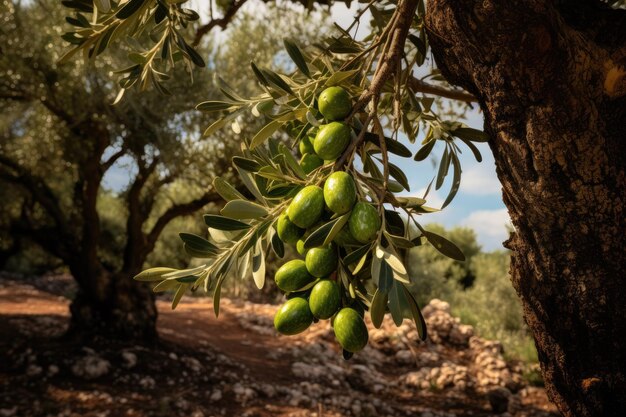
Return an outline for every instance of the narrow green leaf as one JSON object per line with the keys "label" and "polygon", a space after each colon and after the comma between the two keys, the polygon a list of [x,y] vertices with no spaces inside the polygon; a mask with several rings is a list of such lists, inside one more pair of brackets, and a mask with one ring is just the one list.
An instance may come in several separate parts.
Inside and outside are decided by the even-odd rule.
{"label": "narrow green leaf", "polygon": [[163,275],[163,278],[169,280],[175,280],[173,279],[184,277],[201,273],[206,269],[206,264],[193,268],[186,269],[174,271]]}
{"label": "narrow green leaf", "polygon": [[397,248],[404,249],[409,249],[415,246],[415,244],[411,241],[403,237],[387,233],[385,233],[386,238],[390,241],[391,244]]}
{"label": "narrow green leaf", "polygon": [[285,253],[284,246],[284,245],[281,239],[279,238],[277,233],[274,233],[272,237],[271,242],[272,248],[274,252],[279,258],[283,258]]}
{"label": "narrow green leaf", "polygon": [[245,200],[245,197],[235,188],[231,185],[225,180],[217,176],[213,181],[213,185],[218,194],[226,201],[239,200],[237,199]]}
{"label": "narrow green leaf", "polygon": [[449,132],[454,136],[470,141],[477,142],[486,142],[489,140],[489,136],[483,131],[467,127],[461,127]]}
{"label": "narrow green leaf", "polygon": [[265,78],[260,69],[258,68],[254,62],[250,62],[251,67],[253,71],[253,72],[261,84],[267,87],[269,84],[268,82]]}
{"label": "narrow green leaf", "polygon": [[348,222],[351,212],[351,211],[344,214],[336,219],[336,221],[332,227],[323,243],[324,246],[330,244],[337,235],[346,224]]}
{"label": "narrow green leaf", "polygon": [[351,70],[347,71],[338,71],[334,73],[329,77],[325,83],[325,86],[334,86],[340,84],[344,81],[352,77],[360,71],[358,70]]}
{"label": "narrow green leaf", "polygon": [[306,179],[307,176],[303,169],[293,155],[289,149],[283,144],[279,145],[279,149],[284,158],[287,165],[296,176],[301,179]]}
{"label": "narrow green leaf", "polygon": [[416,208],[421,206],[425,204],[426,200],[422,198],[416,197],[397,197],[396,199],[403,207],[410,208]]}
{"label": "narrow green leaf", "polygon": [[190,256],[195,258],[206,259],[211,257],[215,255],[215,252],[211,251],[204,251],[196,249],[184,242],[183,247],[184,251]]}
{"label": "narrow green leaf", "polygon": [[369,252],[371,248],[371,244],[366,244],[351,252],[346,256],[343,259],[343,265],[348,266],[356,262],[362,258],[363,256]]}
{"label": "narrow green leaf", "polygon": [[452,159],[453,173],[453,179],[451,189],[446,199],[441,207],[441,209],[445,208],[454,198],[458,191],[460,187],[461,175],[461,166],[458,158],[455,152],[451,154]]}
{"label": "narrow green leaf", "polygon": [[217,215],[205,214],[203,217],[205,222],[207,226],[220,230],[227,231],[241,230],[248,229],[251,227],[250,225],[231,218],[221,216]]}
{"label": "narrow green leaf", "polygon": [[393,279],[394,275],[393,270],[385,259],[380,259],[380,266],[378,278],[378,287],[381,292],[388,293],[391,289],[392,284],[393,286]]}
{"label": "narrow green leaf", "polygon": [[353,275],[357,275],[363,268],[366,264],[368,259],[368,252],[361,257],[352,270]]}
{"label": "narrow green leaf", "polygon": [[202,136],[204,138],[208,137],[214,133],[218,130],[222,128],[227,124],[229,120],[226,118],[222,118],[224,119],[219,119],[212,123],[204,132]]}
{"label": "narrow green leaf", "polygon": [[[411,157],[412,153],[405,145],[398,141],[391,138],[385,137],[385,142],[388,152],[403,157]],[[379,135],[375,134],[371,132],[366,132],[364,137],[366,141],[374,144],[380,148],[381,145]],[[356,130],[356,134],[358,135],[360,131]]]}
{"label": "narrow green leaf", "polygon": [[482,156],[478,148],[472,142],[462,138],[458,138],[469,147],[473,154],[477,162],[482,162]]}
{"label": "narrow green leaf", "polygon": [[274,134],[279,128],[283,126],[284,122],[276,121],[272,121],[261,129],[253,138],[250,145],[250,149],[253,149],[258,146],[262,144]]}
{"label": "narrow green leaf", "polygon": [[140,9],[143,5],[145,0],[130,0],[121,8],[117,12],[115,16],[118,18],[123,20],[128,18]]}
{"label": "narrow green leaf", "polygon": [[234,200],[228,202],[221,211],[221,215],[234,219],[257,219],[267,215],[268,213],[266,208],[258,204],[245,200]]}
{"label": "narrow green leaf", "polygon": [[222,101],[206,101],[198,104],[195,108],[198,110],[206,112],[213,112],[227,110],[233,107],[236,104]]}
{"label": "narrow green leaf", "polygon": [[305,249],[321,246],[324,242],[335,224],[339,220],[335,219],[321,226],[311,233],[304,243],[304,247]]}
{"label": "narrow green leaf", "polygon": [[221,289],[222,284],[223,280],[219,279],[216,284],[213,295],[213,299],[214,313],[216,318],[220,317],[219,316],[220,309]]}
{"label": "narrow green leaf", "polygon": [[133,279],[138,281],[147,282],[157,281],[161,280],[163,275],[177,270],[173,268],[161,267],[154,267],[156,268],[151,268],[143,271],[135,276]]}
{"label": "narrow green leaf", "polygon": [[189,284],[180,284],[174,296],[171,307],[173,311],[176,308],[180,301],[182,297],[185,293],[189,286]]}
{"label": "narrow green leaf", "polygon": [[200,236],[194,234],[181,232],[179,236],[183,242],[191,248],[198,251],[211,253],[216,254],[219,250],[216,246],[211,243],[206,239]]}
{"label": "narrow green leaf", "polygon": [[257,200],[261,202],[266,202],[256,183],[254,179],[251,174],[247,171],[238,167],[236,167],[238,173],[241,180],[249,191],[250,191]]}
{"label": "narrow green leaf", "polygon": [[266,267],[265,262],[264,251],[262,247],[262,241],[263,240],[259,239],[256,246],[255,253],[253,257],[253,278],[256,285],[258,289],[262,289],[264,285],[265,281],[265,277]]}
{"label": "narrow green leaf", "polygon": [[465,257],[463,253],[455,244],[443,237],[432,232],[428,231],[423,231],[424,235],[433,246],[437,250],[444,255],[450,258],[460,261],[465,261]]}
{"label": "narrow green leaf", "polygon": [[242,157],[236,156],[232,158],[232,161],[236,166],[241,168],[249,172],[254,172],[258,171],[261,167],[261,166],[257,161]]}
{"label": "narrow green leaf", "polygon": [[205,67],[205,63],[204,60],[196,50],[191,46],[185,43],[184,51],[181,52],[186,53],[186,54],[196,66],[201,67]]}
{"label": "narrow green leaf", "polygon": [[180,283],[186,284],[193,283],[198,279],[198,276],[191,275],[189,276],[188,276],[177,278],[175,280]]}
{"label": "narrow green leaf", "polygon": [[377,289],[372,300],[370,308],[370,316],[372,323],[375,328],[380,328],[382,324],[386,310],[387,305],[388,301],[388,296],[386,292]]}
{"label": "narrow green leaf", "polygon": [[424,319],[420,309],[413,295],[407,288],[403,286],[405,294],[414,323],[415,321],[417,331],[420,339],[424,342],[427,338],[427,327]]}
{"label": "narrow green leaf", "polygon": [[436,140],[433,139],[421,147],[415,155],[414,160],[417,161],[421,161],[425,159],[428,157],[434,147],[435,143],[436,145]]}
{"label": "narrow green leaf", "polygon": [[435,185],[436,190],[440,189],[445,179],[448,167],[450,163],[450,153],[447,146],[446,147],[440,161],[438,172]]}
{"label": "narrow green leaf", "polygon": [[164,280],[158,284],[153,287],[153,292],[156,293],[167,291],[176,287],[181,284],[178,281],[174,280]]}
{"label": "narrow green leaf", "polygon": [[390,175],[398,181],[406,191],[410,191],[410,187],[408,181],[408,179],[405,174],[399,167],[392,163],[388,163],[388,166]]}
{"label": "narrow green leaf", "polygon": [[398,235],[403,236],[405,229],[405,225],[404,221],[398,212],[393,210],[385,209],[384,212],[386,228],[392,233]]}
{"label": "narrow green leaf", "polygon": [[283,78],[278,74],[268,69],[260,69],[264,77],[268,82],[270,84],[275,88],[283,91],[295,97],[295,94],[291,88]]}
{"label": "narrow green leaf", "polygon": [[404,319],[405,315],[405,310],[408,310],[408,301],[404,293],[404,285],[397,281],[393,281],[392,287],[389,294],[389,307],[393,321],[399,327],[402,323]]}
{"label": "narrow green leaf", "polygon": [[297,45],[292,41],[285,39],[284,44],[288,54],[301,72],[309,78],[311,78],[310,72],[305,59],[302,53]]}

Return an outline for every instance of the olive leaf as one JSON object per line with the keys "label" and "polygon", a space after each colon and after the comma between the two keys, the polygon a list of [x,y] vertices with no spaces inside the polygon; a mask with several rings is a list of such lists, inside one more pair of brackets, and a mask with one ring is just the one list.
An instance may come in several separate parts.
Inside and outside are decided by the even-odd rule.
{"label": "olive leaf", "polygon": [[190,248],[191,250],[210,255],[216,254],[219,250],[219,248],[211,243],[206,239],[200,236],[194,234],[181,232],[179,236],[186,246]]}
{"label": "olive leaf", "polygon": [[351,265],[359,260],[369,252],[371,248],[371,244],[366,244],[351,252],[346,256],[343,259],[343,264],[347,266]]}
{"label": "olive leaf", "polygon": [[238,156],[236,156],[232,158],[233,165],[234,164],[238,167],[250,172],[254,172],[258,171],[261,167],[261,165],[256,161],[251,159]]}
{"label": "olive leaf", "polygon": [[264,252],[262,245],[262,241],[263,240],[259,239],[256,245],[255,251],[252,259],[253,263],[252,265],[253,277],[255,283],[258,289],[262,289],[264,285],[265,281],[265,270],[266,272]]}
{"label": "olive leaf", "polygon": [[435,186],[435,190],[439,190],[443,184],[445,178],[447,174],[449,163],[450,165],[450,150],[446,147],[440,161]]}
{"label": "olive leaf", "polygon": [[324,246],[330,244],[337,235],[346,224],[348,222],[351,212],[351,211],[344,214],[337,218],[328,234],[325,239],[323,243]]}
{"label": "olive leaf", "polygon": [[165,280],[154,286],[152,290],[152,291],[156,293],[167,291],[176,287],[181,284],[175,280]]}
{"label": "olive leaf", "polygon": [[185,293],[189,286],[189,284],[183,284],[185,283],[181,284],[180,284],[173,298],[171,307],[173,311],[177,306],[182,297]]}
{"label": "olive leaf", "polygon": [[413,295],[407,288],[403,286],[404,293],[407,300],[413,321],[415,322],[417,331],[420,339],[424,342],[427,338],[427,327],[424,318],[416,301]]}
{"label": "olive leaf", "polygon": [[234,219],[257,219],[265,216],[269,213],[266,208],[258,204],[245,200],[234,200],[228,202],[221,211],[221,215]]}
{"label": "olive leaf", "polygon": [[284,245],[281,239],[279,238],[277,232],[272,235],[271,241],[271,245],[274,252],[279,258],[283,258],[285,254]]}
{"label": "olive leaf", "polygon": [[434,248],[444,255],[450,258],[454,259],[458,261],[465,261],[465,257],[462,251],[454,244],[445,238],[439,235],[429,231],[423,231],[424,235]]}
{"label": "olive leaf", "polygon": [[279,145],[279,149],[284,158],[287,165],[296,176],[301,179],[306,179],[306,174],[303,169],[293,155],[289,149],[283,144]]}
{"label": "olive leaf", "polygon": [[161,280],[163,275],[177,270],[173,268],[160,267],[156,267],[145,270],[133,277],[134,280],[145,282],[150,282],[157,281]]}
{"label": "olive leaf", "polygon": [[230,231],[247,229],[251,227],[249,224],[245,223],[226,217],[215,215],[206,214],[203,216],[205,224],[208,226],[219,230]]}
{"label": "olive leaf", "polygon": [[453,170],[453,177],[452,186],[450,191],[446,199],[442,205],[441,209],[445,208],[455,197],[460,187],[461,177],[461,166],[458,158],[455,152],[451,154]]}
{"label": "olive leaf", "polygon": [[433,139],[432,139],[420,148],[416,154],[415,153],[414,160],[417,161],[421,161],[425,159],[428,157],[437,141]]}
{"label": "olive leaf", "polygon": [[486,142],[489,140],[489,136],[485,132],[475,129],[467,127],[462,127],[453,130],[448,133],[452,134],[452,135],[464,140],[476,142]]}
{"label": "olive leaf", "polygon": [[262,144],[281,127],[284,125],[284,122],[278,121],[272,121],[261,129],[253,138],[250,145],[250,149],[253,149],[258,146]]}
{"label": "olive leaf", "polygon": [[326,239],[329,235],[334,226],[338,219],[335,219],[321,226],[311,233],[304,243],[304,248],[307,249],[315,247],[322,246]]}
{"label": "olive leaf", "polygon": [[245,197],[235,188],[226,181],[220,177],[216,177],[213,181],[213,185],[218,194],[226,201],[239,200],[245,200]]}
{"label": "olive leaf", "polygon": [[115,16],[120,19],[127,19],[140,9],[144,5],[145,0],[131,0],[126,3],[123,7],[118,10]]}
{"label": "olive leaf", "polygon": [[219,101],[206,101],[198,104],[195,108],[198,110],[206,112],[214,112],[228,110],[234,107],[235,103]]}
{"label": "olive leaf", "polygon": [[288,54],[301,72],[309,78],[312,78],[309,69],[302,53],[298,47],[294,42],[284,38],[284,45]]}
{"label": "olive leaf", "polygon": [[359,69],[354,69],[356,70],[340,71],[334,72],[325,82],[324,86],[334,86],[340,84],[344,81],[352,77],[359,72]]}
{"label": "olive leaf", "polygon": [[386,310],[388,301],[388,297],[387,292],[381,291],[381,288],[377,289],[371,302],[370,311],[370,317],[373,324],[375,328],[380,328],[382,324]]}

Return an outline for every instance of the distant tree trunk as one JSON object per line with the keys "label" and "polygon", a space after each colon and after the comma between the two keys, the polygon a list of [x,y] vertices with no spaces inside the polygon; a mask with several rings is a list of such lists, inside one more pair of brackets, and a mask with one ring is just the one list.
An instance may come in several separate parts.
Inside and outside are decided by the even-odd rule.
{"label": "distant tree trunk", "polygon": [[149,341],[157,338],[156,327],[157,312],[154,300],[154,295],[149,286],[139,284],[132,279],[133,273],[126,272],[118,273],[111,273],[101,268],[93,276],[81,276],[82,272],[72,272],[79,285],[79,290],[70,307],[71,315],[71,323],[68,335],[84,338],[99,336],[109,337],[119,340]]}
{"label": "distant tree trunk", "polygon": [[513,284],[523,303],[525,318],[534,336],[548,393],[564,416],[626,416],[626,71],[626,11],[613,9],[597,1],[512,0],[506,1],[430,0],[427,9],[427,26],[434,56],[445,77],[451,82],[462,86],[478,97],[485,116],[485,128],[491,137],[490,145],[495,157],[498,176],[503,186],[503,197],[517,231],[505,244],[512,250],[511,272]]}

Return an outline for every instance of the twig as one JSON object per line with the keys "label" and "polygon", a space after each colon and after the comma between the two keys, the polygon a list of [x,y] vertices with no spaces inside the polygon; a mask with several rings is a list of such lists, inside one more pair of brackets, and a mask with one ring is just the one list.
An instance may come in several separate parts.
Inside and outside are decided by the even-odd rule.
{"label": "twig", "polygon": [[356,148],[364,139],[366,129],[376,112],[377,103],[377,99],[386,81],[392,76],[402,57],[405,43],[417,6],[417,2],[413,0],[400,0],[393,16],[381,35],[381,40],[383,35],[390,34],[387,39],[380,60],[369,87],[361,96],[353,108],[351,113],[346,120],[349,120],[373,99],[374,107],[369,113],[364,126],[356,140],[352,142],[335,165],[336,168],[342,167],[345,163],[348,156],[352,154]]}
{"label": "twig", "polygon": [[196,47],[204,36],[211,31],[214,27],[218,26],[223,29],[227,26],[234,17],[237,12],[248,0],[239,0],[233,2],[225,12],[223,17],[217,19],[213,19],[204,25],[200,26],[196,31],[192,45]]}
{"label": "twig", "polygon": [[427,94],[431,94],[443,97],[470,103],[478,101],[476,97],[464,91],[454,90],[450,90],[443,87],[433,85],[425,82],[414,77],[409,77],[407,81],[409,88],[414,92],[419,92]]}
{"label": "twig", "polygon": [[418,2],[413,0],[400,0],[389,25],[391,33],[389,38],[389,42],[384,51],[369,88],[363,93],[353,108],[352,114],[361,110],[373,97],[379,95],[385,83],[393,74],[402,57],[405,43],[417,6]]}

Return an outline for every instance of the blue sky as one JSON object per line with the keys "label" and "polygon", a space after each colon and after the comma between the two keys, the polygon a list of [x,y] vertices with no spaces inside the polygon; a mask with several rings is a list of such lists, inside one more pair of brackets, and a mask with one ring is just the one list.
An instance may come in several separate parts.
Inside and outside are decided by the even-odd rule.
{"label": "blue sky", "polygon": [[[496,176],[494,162],[490,149],[486,144],[477,144],[484,159],[481,163],[476,162],[470,150],[462,145],[463,154],[461,156],[462,173],[460,190],[452,203],[440,212],[425,215],[420,219],[422,224],[440,223],[447,227],[466,226],[475,230],[480,244],[487,250],[502,249],[502,243],[507,237],[506,226],[510,221],[501,196],[501,186]],[[411,191],[403,194],[422,197],[425,189],[436,174],[436,163],[443,149],[436,146],[431,154],[433,158],[417,163],[410,158],[392,157],[392,162],[401,167],[408,177]],[[105,184],[107,188],[119,190],[125,187],[129,180],[129,171],[133,171],[133,166],[122,160],[105,175]],[[351,23],[353,14],[358,4],[354,1],[352,9],[347,9],[344,4],[336,3],[332,9],[332,17],[341,27],[346,27]],[[447,195],[450,185],[447,181],[439,191],[431,190],[427,198],[429,206],[440,207]],[[482,129],[483,123],[482,114],[476,109],[468,112],[464,121],[471,127]],[[260,2],[252,2],[245,5],[250,8],[265,7]],[[405,143],[415,153],[420,147],[419,143],[413,144]],[[359,34],[366,33],[367,27],[362,23]],[[203,10],[202,6],[195,10]],[[361,21],[366,23],[367,17]]]}

